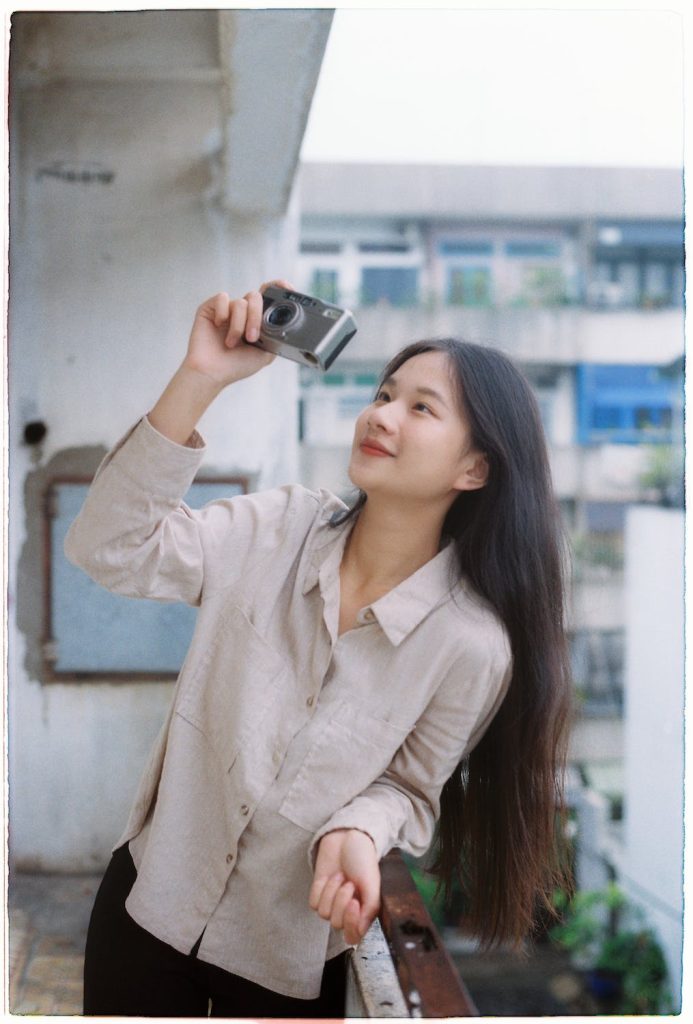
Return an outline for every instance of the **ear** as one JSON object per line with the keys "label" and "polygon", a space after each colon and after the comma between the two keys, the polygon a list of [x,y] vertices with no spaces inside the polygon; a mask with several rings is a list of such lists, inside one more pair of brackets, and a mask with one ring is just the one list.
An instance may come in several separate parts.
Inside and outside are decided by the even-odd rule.
{"label": "ear", "polygon": [[482,488],[487,483],[489,471],[489,467],[486,454],[481,452],[472,452],[466,457],[463,470],[458,477],[454,485],[457,490],[464,491],[476,490]]}

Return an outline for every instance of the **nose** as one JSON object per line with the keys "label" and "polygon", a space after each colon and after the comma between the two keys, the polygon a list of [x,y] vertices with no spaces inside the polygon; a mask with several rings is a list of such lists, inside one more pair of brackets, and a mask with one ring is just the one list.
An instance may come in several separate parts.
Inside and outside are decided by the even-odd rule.
{"label": "nose", "polygon": [[390,434],[394,428],[396,413],[394,407],[395,403],[391,401],[380,405],[374,405],[367,416],[367,426],[374,431],[378,430],[382,430]]}

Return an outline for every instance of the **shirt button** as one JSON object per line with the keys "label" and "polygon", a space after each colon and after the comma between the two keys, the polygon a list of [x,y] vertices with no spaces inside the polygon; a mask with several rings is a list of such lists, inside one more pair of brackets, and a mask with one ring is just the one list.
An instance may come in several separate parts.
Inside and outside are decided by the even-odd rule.
{"label": "shirt button", "polygon": [[229,853],[226,857],[226,862],[229,864],[233,861],[234,857],[233,853]]}
{"label": "shirt button", "polygon": [[306,703],[307,706],[310,707],[314,704],[314,698],[315,697],[311,696],[307,698]]}
{"label": "shirt button", "polygon": [[282,756],[280,751],[276,749],[273,755],[273,761],[275,765],[277,765],[281,762],[281,758]]}
{"label": "shirt button", "polygon": [[246,804],[242,804],[240,810],[242,815],[247,815],[249,812],[249,806]]}

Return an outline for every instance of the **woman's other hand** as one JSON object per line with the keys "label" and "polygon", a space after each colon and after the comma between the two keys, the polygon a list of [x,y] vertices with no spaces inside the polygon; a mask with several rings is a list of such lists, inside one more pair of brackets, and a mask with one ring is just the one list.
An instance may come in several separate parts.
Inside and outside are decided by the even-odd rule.
{"label": "woman's other hand", "polygon": [[377,854],[373,840],[364,832],[354,829],[338,829],[324,835],[319,842],[314,871],[314,876],[309,896],[309,906],[338,930],[343,929],[345,941],[351,945],[357,945],[368,930],[380,907],[380,872]]}
{"label": "woman's other hand", "polygon": [[231,299],[227,293],[221,292],[209,298],[198,307],[191,332],[184,367],[204,376],[220,388],[236,381],[252,375],[274,360],[275,355],[253,345],[258,340],[263,310],[263,291],[271,285],[293,289],[289,283],[283,280],[275,280],[261,285],[258,290],[247,292],[243,297]]}

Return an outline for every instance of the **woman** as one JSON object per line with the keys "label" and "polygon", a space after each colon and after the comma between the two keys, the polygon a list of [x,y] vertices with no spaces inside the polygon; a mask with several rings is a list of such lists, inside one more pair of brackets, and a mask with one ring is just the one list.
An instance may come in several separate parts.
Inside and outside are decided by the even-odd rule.
{"label": "woman", "polygon": [[107,455],[65,543],[68,557],[116,593],[198,604],[197,626],[168,715],[96,901],[85,959],[85,1014],[207,1016],[223,1016],[342,1017],[345,955],[362,938],[379,909],[379,859],[394,846],[419,856],[429,848],[441,807],[438,871],[448,890],[457,874],[468,892],[472,925],[486,941],[519,940],[531,927],[535,911],[562,876],[555,830],[568,699],[558,522],[536,403],[524,379],[501,353],[452,340],[424,342],[406,348],[388,364],[374,400],[357,419],[348,474],[361,493],[352,510],[328,492],[287,486],[190,510],[181,501],[204,455],[196,422],[223,388],[265,367],[274,357],[256,347],[262,312],[262,288],[234,301],[222,292],[198,307],[185,360],[154,407]]}

